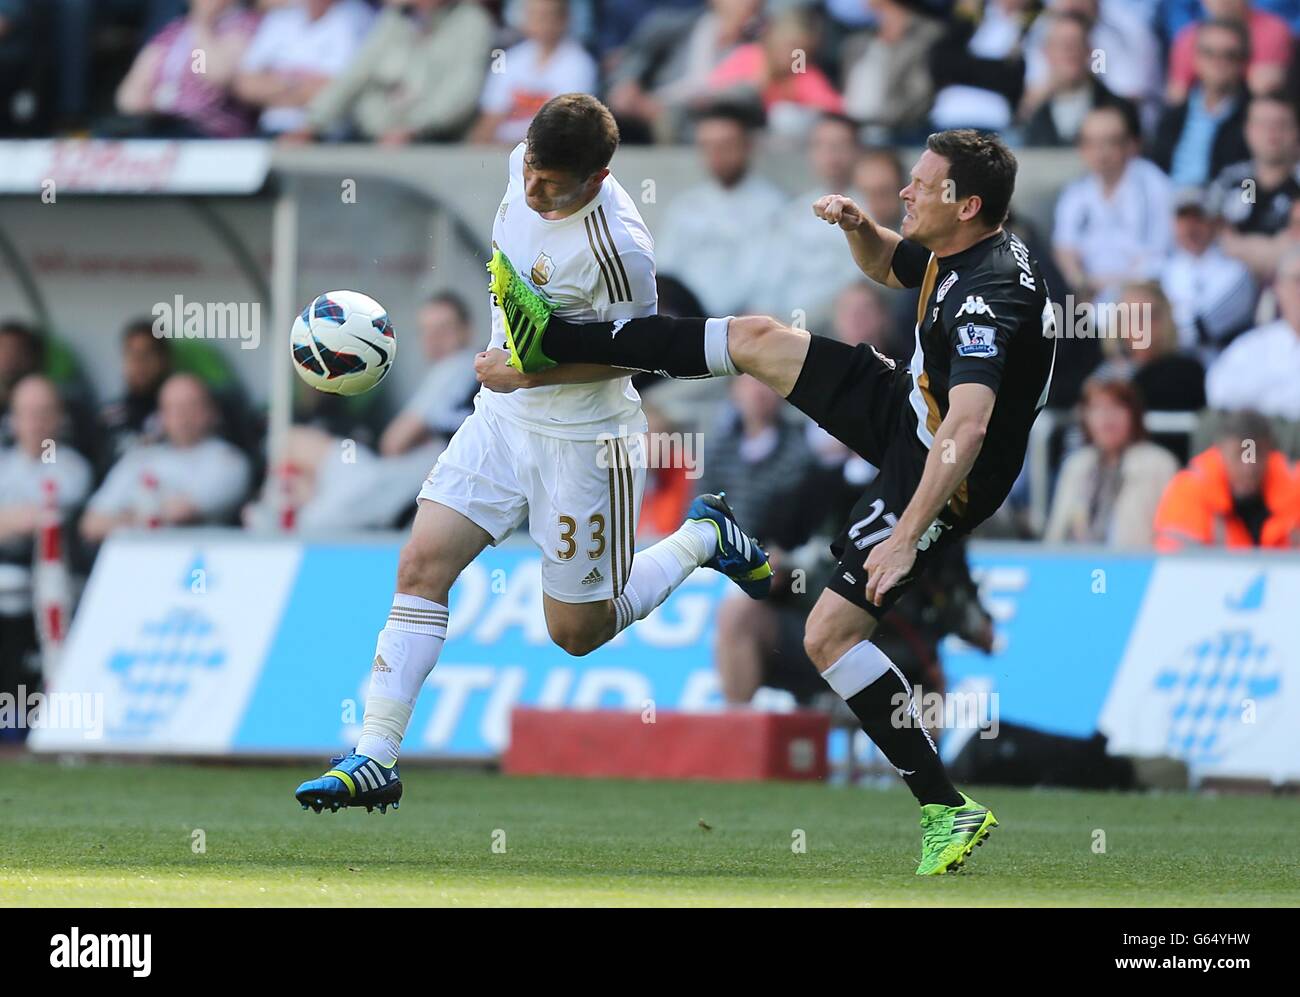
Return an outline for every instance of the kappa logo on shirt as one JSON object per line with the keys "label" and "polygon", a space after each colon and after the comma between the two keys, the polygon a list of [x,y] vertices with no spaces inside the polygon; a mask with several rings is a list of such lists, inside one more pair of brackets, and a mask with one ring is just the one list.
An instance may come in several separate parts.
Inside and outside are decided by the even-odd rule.
{"label": "kappa logo on shirt", "polygon": [[969,295],[957,312],[957,316],[968,314],[973,316],[986,315],[992,318],[997,318],[989,305],[986,304],[982,296],[973,295]]}
{"label": "kappa logo on shirt", "polygon": [[996,331],[994,327],[968,323],[957,328],[956,332],[960,341],[956,348],[958,355],[964,357],[973,357],[990,358],[997,355]]}

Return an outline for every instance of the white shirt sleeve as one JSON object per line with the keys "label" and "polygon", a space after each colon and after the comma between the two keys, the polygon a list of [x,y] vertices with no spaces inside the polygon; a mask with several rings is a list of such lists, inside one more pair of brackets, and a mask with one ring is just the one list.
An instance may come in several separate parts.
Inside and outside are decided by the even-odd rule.
{"label": "white shirt sleeve", "polygon": [[139,484],[139,462],[135,453],[128,453],[111,468],[105,480],[91,498],[87,508],[91,511],[108,515],[116,515],[126,511],[133,506]]}
{"label": "white shirt sleeve", "polygon": [[194,477],[187,497],[202,514],[205,519],[218,520],[233,512],[248,491],[250,477],[249,460],[232,445],[225,444],[214,448],[212,455],[206,455],[202,465],[202,472]]}
{"label": "white shirt sleeve", "polygon": [[[480,104],[482,112],[493,114],[503,114],[510,110],[511,104],[511,94],[514,83],[513,74],[511,70],[513,63],[523,57],[516,46],[506,51],[503,55],[501,71],[497,73],[495,65],[489,67]],[[514,158],[512,154],[511,160],[512,166]]]}
{"label": "white shirt sleeve", "polygon": [[1211,366],[1206,379],[1206,393],[1208,406],[1215,409],[1235,410],[1252,407],[1256,401],[1257,387],[1253,374],[1254,367],[1262,360],[1263,344],[1254,333],[1247,333],[1232,343]]}
{"label": "white shirt sleeve", "polygon": [[631,300],[610,301],[603,280],[597,271],[598,290],[593,299],[593,308],[599,321],[614,321],[652,315],[657,312],[657,291],[654,256],[641,248],[619,253],[620,273],[613,278],[621,280],[624,274],[631,293]]}
{"label": "white shirt sleeve", "polygon": [[286,10],[269,12],[262,21],[249,44],[241,63],[241,70],[245,72],[257,72],[265,70],[274,64],[276,52],[294,43],[292,37],[286,36],[284,29],[286,23],[285,16],[293,12]]}
{"label": "white shirt sleeve", "polygon": [[1066,187],[1062,192],[1057,202],[1052,239],[1054,247],[1073,249],[1078,246],[1083,210],[1083,200],[1081,190],[1077,182]]}

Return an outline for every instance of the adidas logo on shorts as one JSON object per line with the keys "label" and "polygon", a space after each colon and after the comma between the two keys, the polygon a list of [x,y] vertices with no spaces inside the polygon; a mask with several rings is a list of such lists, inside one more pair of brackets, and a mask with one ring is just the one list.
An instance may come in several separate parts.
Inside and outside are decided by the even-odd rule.
{"label": "adidas logo on shorts", "polygon": [[598,568],[593,568],[583,580],[581,584],[585,586],[596,584],[604,579]]}

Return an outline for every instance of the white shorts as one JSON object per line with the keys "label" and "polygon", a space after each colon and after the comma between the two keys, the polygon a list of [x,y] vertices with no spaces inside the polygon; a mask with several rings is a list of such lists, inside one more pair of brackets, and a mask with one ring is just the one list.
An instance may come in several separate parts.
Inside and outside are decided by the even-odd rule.
{"label": "white shorts", "polygon": [[418,499],[433,501],[457,511],[486,531],[497,545],[527,520],[530,536],[543,554],[543,591],[551,597],[565,603],[586,603],[611,599],[622,593],[632,562],[637,522],[645,483],[644,440],[638,435],[595,441],[576,441],[547,436],[496,416],[478,405],[449,441],[418,494]]}

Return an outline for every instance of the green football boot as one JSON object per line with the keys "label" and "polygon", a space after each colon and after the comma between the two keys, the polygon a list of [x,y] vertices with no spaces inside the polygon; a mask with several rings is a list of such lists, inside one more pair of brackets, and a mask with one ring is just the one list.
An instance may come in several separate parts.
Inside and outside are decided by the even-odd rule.
{"label": "green football boot", "polygon": [[963,793],[962,806],[945,806],[941,804],[927,804],[922,807],[921,825],[923,832],[921,861],[916,871],[916,875],[937,875],[958,871],[975,847],[982,845],[998,822],[990,810],[972,800]]}
{"label": "green football boot", "polygon": [[490,275],[489,287],[502,311],[509,365],[523,373],[536,373],[556,366],[556,362],[545,355],[541,347],[544,334],[554,309],[553,305],[520,276],[506,255],[494,246],[492,257],[486,265]]}

